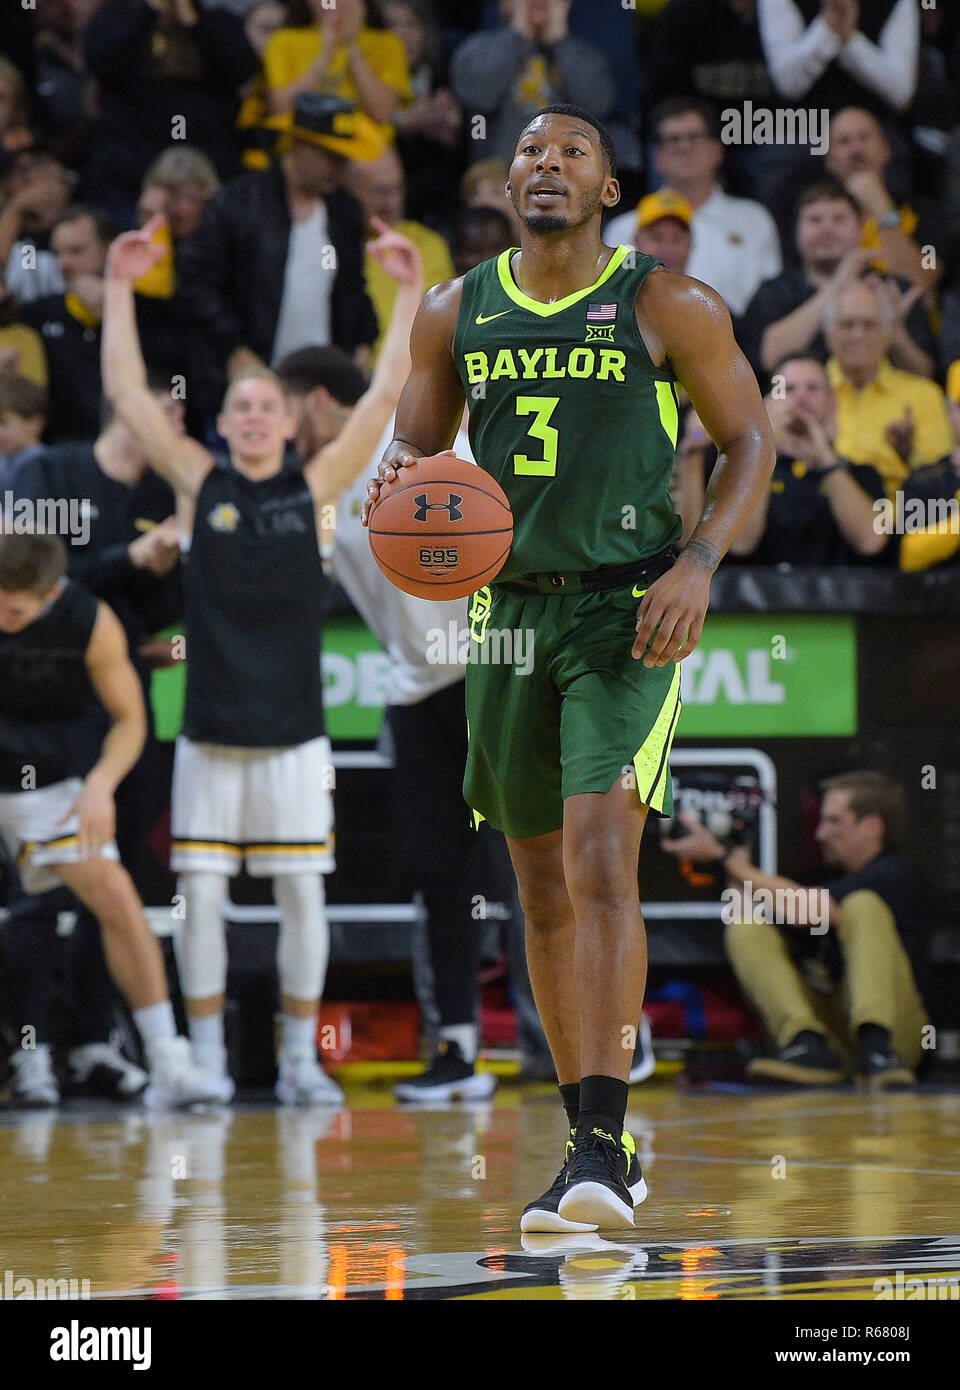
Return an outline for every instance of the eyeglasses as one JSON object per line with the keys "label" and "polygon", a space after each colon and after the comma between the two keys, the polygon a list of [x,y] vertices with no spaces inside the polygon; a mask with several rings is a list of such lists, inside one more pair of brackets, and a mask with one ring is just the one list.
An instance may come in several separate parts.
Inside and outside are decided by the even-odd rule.
{"label": "eyeglasses", "polygon": [[713,139],[707,132],[691,132],[669,135],[660,137],[657,143],[664,148],[681,144],[692,143],[696,144]]}

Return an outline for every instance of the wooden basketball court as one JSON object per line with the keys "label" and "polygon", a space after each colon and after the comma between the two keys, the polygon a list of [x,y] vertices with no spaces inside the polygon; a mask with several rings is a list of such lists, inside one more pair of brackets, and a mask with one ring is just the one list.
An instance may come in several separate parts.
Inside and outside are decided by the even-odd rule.
{"label": "wooden basketball court", "polygon": [[24,1296],[15,1280],[74,1280],[91,1298],[344,1299],[876,1299],[898,1280],[922,1279],[927,1297],[960,1298],[960,1095],[944,1088],[875,1096],[843,1088],[819,1093],[683,1090],[672,1077],[633,1088],[626,1122],[635,1136],[651,1195],[637,1213],[637,1230],[582,1237],[520,1237],[517,1220],[524,1204],[551,1182],[563,1154],[564,1120],[553,1088],[501,1084],[492,1102],[420,1110],[396,1105],[386,1084],[347,1088],[349,1108],[337,1112],[281,1109],[264,1099],[209,1114],[166,1115],[80,1101],[53,1112],[0,1111],[0,1185],[3,1214],[2,1297]]}

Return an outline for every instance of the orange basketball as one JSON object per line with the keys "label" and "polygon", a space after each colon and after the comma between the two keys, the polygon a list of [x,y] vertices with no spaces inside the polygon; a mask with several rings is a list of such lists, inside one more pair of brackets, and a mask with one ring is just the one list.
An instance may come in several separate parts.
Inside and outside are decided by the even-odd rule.
{"label": "orange basketball", "polygon": [[492,580],[505,562],[514,536],[512,514],[506,494],[486,471],[451,454],[422,457],[413,466],[400,468],[395,482],[383,484],[368,523],[372,553],[382,571],[398,589],[418,597],[443,600],[468,596]]}

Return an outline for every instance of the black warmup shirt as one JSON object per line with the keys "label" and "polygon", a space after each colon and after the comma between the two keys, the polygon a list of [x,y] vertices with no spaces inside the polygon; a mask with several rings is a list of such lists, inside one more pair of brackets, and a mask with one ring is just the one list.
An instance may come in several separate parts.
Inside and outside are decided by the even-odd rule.
{"label": "black warmup shirt", "polygon": [[98,601],[77,584],[67,580],[61,593],[37,619],[17,634],[0,633],[0,792],[24,791],[24,769],[35,768],[35,786],[39,788],[78,774],[82,771],[78,738],[86,705],[94,693],[87,674],[85,657],[97,615]]}
{"label": "black warmup shirt", "polygon": [[[827,888],[832,899],[839,905],[852,893],[863,890],[872,891],[883,900],[893,915],[899,936],[911,963],[918,988],[923,993],[928,972],[927,960],[929,909],[925,878],[917,862],[908,855],[890,852],[881,854],[859,871],[830,878],[823,877],[819,885]],[[807,965],[811,960],[819,962],[820,970],[836,983],[843,975],[842,955],[834,930],[818,937],[786,927],[785,932],[793,954]]]}
{"label": "black warmup shirt", "polygon": [[[865,557],[857,554],[844,538],[836,521],[828,498],[821,490],[822,475],[802,462],[779,454],[769,486],[770,491],[766,527],[758,549],[747,558],[748,563],[770,565],[785,563],[800,567],[823,567],[870,563],[886,557]],[[873,501],[885,497],[883,481],[877,471],[870,465],[851,465],[848,472]]]}
{"label": "black warmup shirt", "polygon": [[290,747],[320,736],[324,730],[320,661],[322,621],[330,584],[324,575],[319,552],[314,504],[301,468],[286,468],[264,481],[252,482],[228,464],[220,464],[206,476],[197,499],[195,525],[185,576],[187,647],[187,688],[183,733],[198,742],[245,747]]}
{"label": "black warmup shirt", "polygon": [[134,567],[128,556],[128,545],[175,512],[175,496],[169,484],[148,469],[134,484],[123,483],[103,473],[90,442],[55,445],[18,468],[9,487],[15,499],[61,499],[78,504],[71,515],[81,522],[88,539],[82,545],[77,535],[63,536],[67,549],[69,575],[110,605],[124,627],[132,659],[143,681],[148,673],[139,666],[138,648],[144,638],[174,622],[183,610],[179,568],[161,580],[148,571]]}
{"label": "black warmup shirt", "polygon": [[839,905],[852,892],[863,890],[873,891],[886,903],[894,917],[901,940],[916,972],[924,956],[929,915],[924,877],[918,864],[906,854],[884,852],[858,871],[825,881],[831,896]]}

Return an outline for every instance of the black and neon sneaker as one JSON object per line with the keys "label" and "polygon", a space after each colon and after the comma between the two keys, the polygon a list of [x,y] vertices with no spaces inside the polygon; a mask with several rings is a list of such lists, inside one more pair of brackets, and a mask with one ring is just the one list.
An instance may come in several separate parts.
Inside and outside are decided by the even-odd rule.
{"label": "black and neon sneaker", "polygon": [[632,1135],[623,1130],[619,1141],[609,1132],[595,1125],[583,1135],[578,1128],[573,1150],[567,1165],[566,1185],[558,1207],[559,1216],[567,1220],[592,1224],[602,1228],[635,1226],[634,1208],[645,1200],[647,1192]]}
{"label": "black and neon sneaker", "polygon": [[493,1073],[476,1071],[473,1065],[465,1060],[456,1041],[444,1039],[440,1041],[437,1053],[429,1068],[422,1074],[394,1086],[393,1093],[398,1100],[408,1102],[444,1102],[463,1099],[481,1100],[491,1096],[496,1086],[496,1079]]}
{"label": "black and neon sneaker", "polygon": [[571,1130],[571,1138],[567,1141],[565,1161],[555,1180],[543,1194],[524,1208],[520,1221],[520,1230],[524,1233],[542,1232],[553,1233],[566,1233],[591,1232],[596,1230],[596,1226],[565,1219],[560,1216],[558,1208],[565,1191],[568,1168],[574,1148],[573,1137],[575,1131]]}

